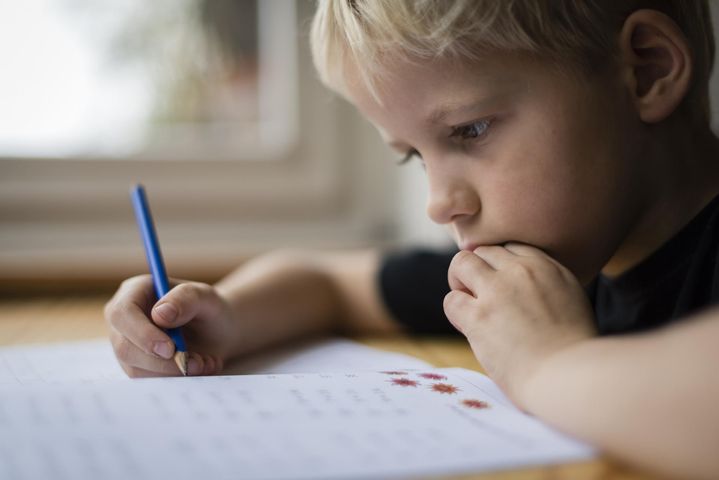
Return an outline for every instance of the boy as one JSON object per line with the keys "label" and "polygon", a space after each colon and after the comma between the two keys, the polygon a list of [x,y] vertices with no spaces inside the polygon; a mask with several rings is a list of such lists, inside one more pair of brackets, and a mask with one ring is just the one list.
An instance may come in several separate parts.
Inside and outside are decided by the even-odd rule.
{"label": "boy", "polygon": [[[709,129],[708,84],[714,49],[706,1],[467,1],[321,0],[313,25],[313,51],[320,78],[355,105],[399,154],[422,161],[430,187],[428,214],[435,222],[449,226],[461,251],[453,256],[425,253],[380,258],[373,252],[342,254],[278,253],[257,259],[214,286],[182,282],[154,306],[148,277],[127,280],[106,308],[113,346],[123,367],[130,376],[177,375],[167,337],[155,326],[184,326],[193,355],[189,367],[191,374],[219,373],[225,360],[299,335],[330,330],[394,332],[415,321],[416,305],[428,298],[468,340],[482,366],[522,409],[625,460],[678,476],[719,476],[719,379],[713,372],[719,361],[719,312],[710,310],[688,320],[686,316],[719,300],[719,161],[719,143]],[[436,313],[423,321],[439,324],[442,316]]]}

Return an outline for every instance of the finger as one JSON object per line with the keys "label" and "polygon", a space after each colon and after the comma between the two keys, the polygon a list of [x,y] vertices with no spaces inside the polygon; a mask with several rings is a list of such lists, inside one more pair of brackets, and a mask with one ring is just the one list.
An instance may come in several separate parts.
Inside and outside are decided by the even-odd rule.
{"label": "finger", "polygon": [[211,286],[200,283],[190,282],[181,284],[175,287],[156,303],[151,312],[152,319],[156,324],[166,328],[174,328],[185,324],[194,319],[201,320],[215,317],[220,313],[221,303],[219,296]]}
{"label": "finger", "polygon": [[152,378],[172,376],[181,376],[181,372],[179,372],[179,369],[176,369],[177,373],[168,375],[156,372],[145,370],[141,368],[121,364],[121,367],[130,378]]}
{"label": "finger", "polygon": [[202,375],[215,375],[221,373],[223,366],[223,362],[219,357],[212,355],[203,355],[204,365]]}
{"label": "finger", "polygon": [[199,376],[203,374],[205,367],[205,360],[201,354],[195,352],[191,352],[188,359],[187,364],[187,371],[188,375],[193,376]]}
{"label": "finger", "polygon": [[[106,308],[110,306],[114,303],[132,303],[138,306],[142,311],[148,311],[156,301],[154,286],[152,276],[148,274],[143,274],[124,280],[120,285],[116,293],[106,306]],[[172,278],[169,281],[172,288],[184,281]]]}
{"label": "finger", "polygon": [[518,256],[535,258],[539,258],[547,260],[562,270],[566,270],[566,268],[557,260],[543,250],[536,247],[525,244],[517,243],[509,243],[505,245],[506,249]]}
{"label": "finger", "polygon": [[495,270],[499,270],[504,268],[509,264],[516,263],[517,259],[517,255],[502,246],[481,246],[474,249],[473,253],[481,258]]}
{"label": "finger", "polygon": [[215,359],[215,370],[209,374],[219,375],[223,373],[224,366],[224,362],[222,358],[220,357],[214,357]]}
{"label": "finger", "polygon": [[510,252],[518,256],[531,257],[540,257],[555,261],[554,259],[541,249],[537,247],[525,244],[515,242],[511,242],[504,245],[504,248]]}
{"label": "finger", "polygon": [[105,317],[111,331],[115,331],[132,343],[146,354],[167,359],[171,358],[174,352],[174,345],[168,335],[150,321],[146,314],[146,310],[143,306],[144,298],[152,286],[145,279],[137,277],[124,283],[115,296],[105,307]]}
{"label": "finger", "polygon": [[468,313],[475,300],[471,295],[461,291],[454,290],[451,291],[444,297],[443,306],[445,314],[454,327],[461,333],[464,333],[463,320],[469,317]]}
{"label": "finger", "polygon": [[173,360],[166,360],[145,352],[139,348],[128,339],[116,331],[110,331],[110,341],[116,356],[121,365],[133,368],[137,368],[164,376],[175,375],[180,372]]}
{"label": "finger", "polygon": [[139,275],[125,280],[121,283],[113,297],[105,306],[105,319],[109,320],[108,311],[120,304],[133,304],[142,309],[149,309],[154,301],[154,297],[152,287],[152,280],[150,275]]}
{"label": "finger", "polygon": [[473,295],[480,289],[485,277],[495,270],[483,259],[471,252],[465,251],[460,251],[455,255],[450,264],[448,271],[448,280],[450,288],[453,290],[463,291]]}

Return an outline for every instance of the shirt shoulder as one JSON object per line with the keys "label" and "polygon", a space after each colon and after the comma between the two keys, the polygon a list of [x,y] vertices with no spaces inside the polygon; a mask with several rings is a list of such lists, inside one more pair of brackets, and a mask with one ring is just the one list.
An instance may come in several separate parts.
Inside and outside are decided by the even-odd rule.
{"label": "shirt shoulder", "polygon": [[378,282],[382,300],[395,319],[415,333],[438,334],[456,333],[455,329],[447,319],[443,310],[443,298],[450,291],[447,276],[447,272],[452,259],[457,252],[457,248],[448,248],[443,250],[417,249],[389,252],[384,255],[379,272]]}
{"label": "shirt shoulder", "polygon": [[600,275],[593,284],[590,290],[599,333],[620,333],[644,330],[661,326],[685,317],[701,309],[719,302],[719,196],[717,196],[698,213],[688,224],[641,263],[617,278],[610,279]]}

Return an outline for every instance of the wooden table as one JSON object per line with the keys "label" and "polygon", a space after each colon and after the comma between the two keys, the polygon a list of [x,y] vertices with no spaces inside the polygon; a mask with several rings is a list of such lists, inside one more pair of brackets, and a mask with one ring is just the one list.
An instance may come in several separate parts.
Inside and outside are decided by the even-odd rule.
{"label": "wooden table", "polygon": [[[0,346],[91,339],[107,336],[102,309],[109,296],[96,294],[85,296],[50,296],[36,297],[32,296],[0,298]],[[565,480],[600,479],[643,480],[657,477],[634,470],[604,458],[589,462],[477,475],[471,475],[451,478],[494,480],[545,480],[552,479]],[[463,340],[448,338],[419,338],[402,336],[394,338],[357,338],[363,343],[378,348],[412,355],[439,367],[460,367],[479,369],[471,351]]]}

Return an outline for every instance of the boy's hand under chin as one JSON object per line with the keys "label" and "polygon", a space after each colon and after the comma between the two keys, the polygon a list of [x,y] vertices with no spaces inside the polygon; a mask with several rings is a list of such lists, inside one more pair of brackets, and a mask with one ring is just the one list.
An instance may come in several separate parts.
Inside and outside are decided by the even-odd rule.
{"label": "boy's hand under chin", "polygon": [[475,355],[483,367],[513,401],[523,408],[528,408],[524,405],[526,387],[543,362],[555,353],[596,335],[591,308],[583,288],[570,271],[539,249],[521,244],[508,244],[504,246],[483,246],[471,251],[461,251],[454,257],[449,268],[448,277],[451,290],[444,299],[444,310],[451,323],[467,337]]}

